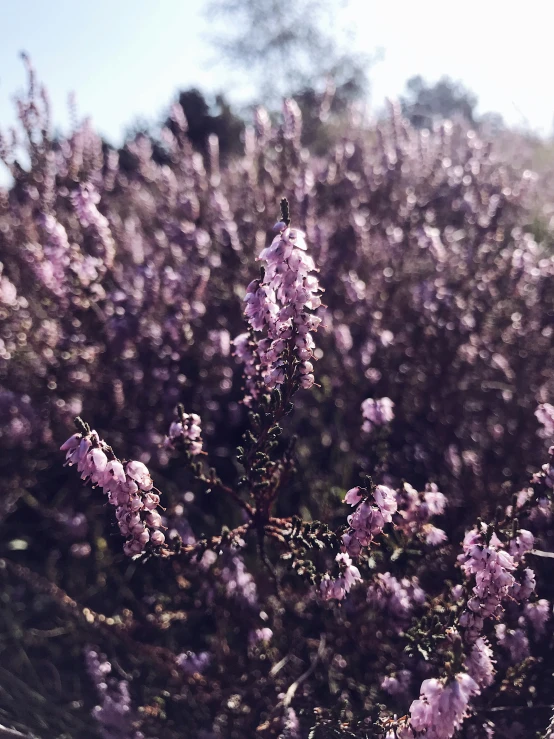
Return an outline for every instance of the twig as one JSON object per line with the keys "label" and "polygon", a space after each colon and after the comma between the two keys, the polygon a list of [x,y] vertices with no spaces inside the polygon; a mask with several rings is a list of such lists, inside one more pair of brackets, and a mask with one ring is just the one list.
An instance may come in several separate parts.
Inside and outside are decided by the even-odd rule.
{"label": "twig", "polygon": [[289,706],[298,688],[314,671],[318,661],[323,655],[325,644],[325,637],[323,634],[321,637],[316,655],[312,659],[311,665],[287,690],[284,698],[281,703],[285,708]]}
{"label": "twig", "polygon": [[220,490],[229,496],[242,508],[246,511],[250,518],[254,517],[255,510],[252,506],[241,498],[235,490],[221,482],[220,480],[208,480],[208,484],[213,488]]}
{"label": "twig", "polygon": [[546,552],[541,550],[537,550],[533,549],[528,552],[528,554],[534,555],[543,558],[549,558],[554,559],[554,553],[550,552]]}
{"label": "twig", "polygon": [[28,734],[24,734],[15,729],[13,729],[0,725],[0,739],[36,739],[35,735]]}

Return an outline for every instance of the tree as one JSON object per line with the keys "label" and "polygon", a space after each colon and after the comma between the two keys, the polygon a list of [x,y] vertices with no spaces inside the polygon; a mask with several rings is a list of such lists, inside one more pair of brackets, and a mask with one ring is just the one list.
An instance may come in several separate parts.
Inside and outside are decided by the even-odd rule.
{"label": "tree", "polygon": [[447,77],[443,77],[434,84],[430,85],[419,75],[411,78],[406,84],[407,95],[401,98],[403,112],[413,125],[419,128],[430,128],[435,119],[461,117],[471,123],[475,123],[475,108],[477,104],[477,97],[459,82],[454,81]]}
{"label": "tree", "polygon": [[368,85],[365,70],[348,59],[343,59],[336,64],[334,68],[330,70],[326,83],[325,89],[322,93],[312,85],[307,86],[294,92],[294,97],[302,113],[302,143],[318,154],[325,154],[336,135],[336,127],[340,127],[348,117],[348,109],[354,101],[362,99],[366,94]]}
{"label": "tree", "polygon": [[224,61],[246,70],[258,80],[262,100],[270,106],[281,100],[283,96],[318,87],[318,83],[338,73],[342,76],[341,84],[348,83],[348,74],[352,89],[365,91],[368,57],[343,48],[336,32],[336,14],[339,8],[339,0],[211,0],[208,7],[209,17],[224,21],[229,30],[223,34],[215,35],[213,40]]}
{"label": "tree", "polygon": [[[178,99],[187,119],[188,127],[187,134],[191,142],[196,149],[205,153],[208,136],[212,133],[218,135],[220,154],[224,158],[230,154],[236,154],[242,151],[241,135],[244,129],[244,124],[241,118],[234,113],[223,95],[216,95],[212,106],[201,92],[196,87],[180,92]],[[170,129],[175,125],[169,118],[166,124]]]}

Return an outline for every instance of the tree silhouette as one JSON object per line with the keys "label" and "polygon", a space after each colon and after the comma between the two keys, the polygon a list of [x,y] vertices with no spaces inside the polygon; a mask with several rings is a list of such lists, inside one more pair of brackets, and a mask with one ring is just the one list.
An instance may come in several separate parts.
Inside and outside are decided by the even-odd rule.
{"label": "tree silhouette", "polygon": [[473,124],[475,120],[474,110],[477,104],[477,97],[460,83],[444,77],[434,84],[430,85],[418,74],[407,81],[406,87],[408,94],[401,99],[403,112],[413,125],[419,128],[430,128],[435,119],[461,117]]}
{"label": "tree silhouette", "polygon": [[[244,128],[244,124],[241,118],[234,113],[223,95],[216,95],[213,106],[211,106],[203,93],[195,88],[180,92],[178,101],[184,111],[188,124],[187,134],[191,142],[196,149],[205,153],[207,139],[210,134],[216,134],[219,139],[220,154],[222,158],[242,152],[241,134]],[[165,123],[171,129],[174,125],[173,121],[169,120]]]}
{"label": "tree silhouette", "polygon": [[225,62],[246,70],[259,84],[258,100],[272,107],[285,96],[309,89],[316,89],[321,82],[330,76],[350,70],[354,87],[358,88],[360,80],[364,78],[363,90],[367,84],[366,71],[369,61],[368,57],[341,46],[340,35],[337,31],[337,15],[340,5],[339,0],[211,0],[208,6],[209,18],[224,21],[227,29],[224,34],[214,34],[213,41],[221,57]]}

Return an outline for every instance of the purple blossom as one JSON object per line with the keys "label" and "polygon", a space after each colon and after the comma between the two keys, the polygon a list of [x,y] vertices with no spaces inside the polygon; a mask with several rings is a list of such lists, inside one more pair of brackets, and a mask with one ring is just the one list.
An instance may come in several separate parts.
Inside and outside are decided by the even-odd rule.
{"label": "purple blossom", "polygon": [[245,405],[251,405],[253,400],[258,397],[259,359],[253,337],[249,332],[245,332],[236,337],[233,342],[235,350],[235,355],[241,362],[243,366],[243,372],[245,379],[247,393],[244,399]]}
{"label": "purple blossom", "polygon": [[518,563],[524,559],[525,555],[533,549],[534,543],[534,535],[529,531],[524,529],[520,529],[517,534],[516,537],[510,540],[508,549],[514,560],[514,562]]}
{"label": "purple blossom", "polygon": [[361,408],[364,421],[362,428],[365,433],[370,433],[379,427],[389,423],[394,419],[394,403],[387,397],[377,399],[369,398],[363,401]]}
{"label": "purple blossom", "polygon": [[480,690],[478,685],[472,677],[466,673],[458,673],[451,682],[445,683],[434,678],[423,681],[421,688],[420,698],[412,702],[410,709],[410,717],[411,727],[417,731],[424,732],[424,736],[430,739],[450,739],[461,725],[468,712],[469,703],[472,697],[479,694]]}
{"label": "purple blossom", "polygon": [[425,602],[425,593],[419,585],[417,578],[403,578],[399,580],[389,572],[377,574],[367,592],[367,599],[370,604],[380,610],[384,616],[391,619],[394,625],[400,627],[408,622],[415,606],[420,605]]}
{"label": "purple blossom", "polygon": [[264,643],[270,641],[273,635],[273,631],[267,627],[263,627],[251,631],[249,635],[249,642],[254,645],[261,642]]}
{"label": "purple blossom", "polygon": [[385,676],[381,683],[381,687],[384,691],[393,696],[407,694],[409,690],[412,678],[412,671],[405,669],[397,671],[394,675]]}
{"label": "purple blossom", "polygon": [[85,652],[85,659],[88,672],[100,699],[101,703],[95,707],[92,713],[99,725],[104,739],[144,739],[142,732],[135,730],[133,725],[136,721],[132,706],[128,683],[125,679],[118,681],[111,676],[112,668],[111,663],[89,647]]}
{"label": "purple blossom", "polygon": [[550,617],[552,611],[552,607],[550,603],[547,599],[543,598],[533,602],[529,602],[524,605],[524,613],[526,618],[532,626],[537,636],[542,636],[545,632],[547,623]]}
{"label": "purple blossom", "polygon": [[281,739],[301,739],[300,728],[300,724],[295,710],[290,706],[285,709],[285,715],[283,721],[283,728],[280,735]]}
{"label": "purple blossom", "polygon": [[285,137],[299,144],[302,125],[302,117],[300,109],[296,101],[292,98],[286,98],[283,103],[283,108],[284,130]]}
{"label": "purple blossom", "polygon": [[481,689],[490,686],[494,679],[495,672],[492,648],[486,638],[480,637],[472,644],[469,654],[464,663],[465,668],[470,677],[474,679],[477,684]]}
{"label": "purple blossom", "polygon": [[34,260],[35,271],[38,278],[42,281],[46,288],[59,298],[66,304],[66,293],[68,289],[67,279],[68,275],[68,267],[70,263],[70,246],[65,228],[51,215],[43,215],[43,227],[46,234],[46,244],[43,250],[42,259]]}
{"label": "purple blossom", "polygon": [[284,384],[288,364],[284,357],[285,351],[298,360],[298,379],[301,387],[308,388],[314,384],[313,366],[310,361],[315,347],[312,335],[317,329],[322,320],[311,312],[321,305],[319,282],[313,274],[315,266],[312,258],[306,254],[307,247],[304,233],[283,226],[270,246],[262,250],[259,259],[267,262],[263,280],[253,280],[248,286],[245,298],[245,314],[253,332],[264,332],[264,338],[258,341],[256,348],[250,347],[246,336],[242,335],[235,339],[235,348],[239,357],[246,362],[247,387],[253,395],[252,378],[258,373],[268,389]]}
{"label": "purple blossom", "polygon": [[339,566],[340,574],[338,578],[333,579],[327,574],[321,579],[320,590],[321,595],[324,600],[332,600],[330,599],[342,600],[351,589],[355,583],[362,580],[359,569],[353,565],[348,553],[338,553],[335,560]]}
{"label": "purple blossom", "polygon": [[529,646],[529,641],[527,636],[521,628],[511,629],[507,627],[503,622],[495,626],[495,631],[498,642],[501,647],[507,651],[510,657],[510,661],[514,664],[518,664],[528,657],[530,653]]}
{"label": "purple blossom", "polygon": [[224,584],[226,592],[228,597],[240,599],[246,604],[250,606],[256,606],[258,599],[257,587],[254,579],[251,574],[247,569],[243,560],[239,554],[234,553],[225,557],[220,576]]}
{"label": "purple blossom", "polygon": [[177,444],[182,444],[185,450],[190,454],[195,456],[201,453],[203,444],[201,435],[202,431],[201,426],[201,418],[196,414],[188,414],[183,412],[179,414],[179,420],[171,423],[167,436],[164,442],[167,449],[175,449]]}
{"label": "purple blossom", "polygon": [[539,432],[539,435],[543,438],[554,438],[554,406],[549,403],[543,403],[538,406],[535,415],[539,423],[542,427]]}
{"label": "purple blossom", "polygon": [[207,652],[195,653],[191,651],[187,651],[177,655],[176,662],[186,675],[193,675],[196,673],[203,673],[209,665],[211,661],[211,655]]}
{"label": "purple blossom", "polygon": [[447,537],[445,532],[430,522],[431,517],[442,514],[446,506],[446,497],[439,491],[434,483],[428,484],[423,492],[419,492],[406,481],[397,493],[397,500],[398,514],[395,518],[395,525],[407,535],[412,537],[418,534],[423,536],[427,544],[436,546],[446,541]]}
{"label": "purple blossom", "polygon": [[141,461],[130,461],[124,464],[115,457],[110,447],[100,439],[96,431],[91,431],[86,434],[78,433],[74,434],[61,446],[61,450],[66,452],[66,465],[76,465],[82,480],[88,480],[95,486],[99,485],[108,496],[108,501],[116,508],[116,517],[121,534],[127,538],[124,548],[125,553],[130,556],[142,553],[148,544],[157,548],[165,544],[165,536],[161,530],[163,526],[161,517],[157,510],[160,500],[147,467]]}
{"label": "purple blossom", "polygon": [[17,302],[17,290],[15,286],[3,273],[4,266],[0,261],[0,305],[4,305],[10,307],[15,306]]}
{"label": "purple blossom", "polygon": [[83,227],[88,228],[95,234],[105,268],[110,268],[113,264],[115,256],[115,244],[111,232],[108,221],[105,216],[100,213],[96,206],[100,201],[100,196],[96,189],[92,183],[88,183],[79,187],[72,195],[72,201],[76,212]]}
{"label": "purple blossom", "polygon": [[346,550],[353,556],[358,556],[363,546],[369,546],[374,538],[382,531],[385,524],[392,522],[392,516],[396,511],[396,498],[393,490],[384,485],[380,485],[375,488],[374,497],[375,505],[372,505],[367,497],[362,498],[359,494],[359,488],[354,488],[348,492],[345,501],[351,505],[357,505],[356,510],[348,518],[349,529],[342,539]]}
{"label": "purple blossom", "polygon": [[466,578],[475,577],[475,582],[466,609],[460,619],[460,624],[466,631],[466,637],[471,643],[476,640],[483,629],[485,618],[497,618],[502,614],[505,602],[509,599],[523,602],[527,600],[534,591],[536,584],[534,572],[529,568],[521,568],[525,555],[533,547],[533,536],[529,531],[520,529],[515,537],[509,540],[507,552],[495,532],[491,534],[484,523],[480,528],[467,532],[463,544],[463,553],[458,558]]}
{"label": "purple blossom", "polygon": [[354,487],[348,491],[344,499],[344,502],[352,506],[356,506],[362,499],[363,496],[359,487]]}

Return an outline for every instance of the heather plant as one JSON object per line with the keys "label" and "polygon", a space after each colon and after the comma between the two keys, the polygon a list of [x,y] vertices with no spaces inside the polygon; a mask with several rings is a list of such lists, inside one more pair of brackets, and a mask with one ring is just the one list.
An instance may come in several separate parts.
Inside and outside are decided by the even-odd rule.
{"label": "heather plant", "polygon": [[499,148],[462,124],[439,123],[431,130],[413,128],[393,106],[388,117],[363,128],[353,109],[350,128],[322,157],[302,147],[302,114],[294,99],[285,101],[280,125],[261,107],[244,131],[244,154],[221,162],[215,134],[195,151],[182,106],[174,103],[156,141],[137,133],[118,152],[100,139],[89,121],[77,122],[68,137],[52,137],[48,101],[28,61],[29,92],[17,101],[21,130],[0,138],[0,154],[14,181],[0,193],[0,423],[1,627],[0,722],[38,737],[361,737],[414,738],[550,736],[554,712],[551,639],[554,464],[552,399],[554,395],[554,258],[548,241],[536,242],[531,231],[540,183],[531,172],[512,166]]}

